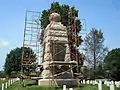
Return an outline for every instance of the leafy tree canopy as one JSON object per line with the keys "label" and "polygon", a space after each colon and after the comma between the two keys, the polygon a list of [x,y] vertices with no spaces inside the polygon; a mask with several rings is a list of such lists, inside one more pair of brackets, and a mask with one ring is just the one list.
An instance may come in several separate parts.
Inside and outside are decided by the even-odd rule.
{"label": "leafy tree canopy", "polygon": [[[21,69],[21,61],[22,53],[22,49],[23,47],[19,48],[18,47],[10,51],[10,53],[8,53],[6,57],[4,66],[4,70],[7,75],[12,75],[10,74],[14,71],[19,72]],[[35,59],[36,56],[32,50],[28,47],[24,47],[24,49],[25,53],[24,51],[24,57],[28,57],[29,53],[30,55],[30,49],[32,52],[32,57],[34,57]]]}
{"label": "leafy tree canopy", "polygon": [[107,71],[109,75],[109,79],[110,78],[113,80],[120,80],[120,48],[116,48],[116,49],[111,50],[107,55],[105,58],[104,63],[105,63],[106,73]]}
{"label": "leafy tree canopy", "polygon": [[[64,5],[60,5],[59,2],[55,2],[51,3],[51,4],[50,8],[42,11],[41,18],[40,18],[42,30],[40,39],[42,44],[44,34],[44,30],[46,27],[50,22],[49,21],[49,17],[51,13],[55,12],[60,14],[61,16],[61,20],[62,24],[65,24],[63,25],[68,26],[68,12],[72,18],[73,17],[74,20],[74,17],[78,17],[78,10],[75,9],[75,7],[71,7],[68,5],[62,4]],[[81,29],[81,24],[80,19],[78,19],[76,20],[78,28],[77,31],[78,29],[78,33]]]}
{"label": "leafy tree canopy", "polygon": [[[74,7],[72,7],[68,5],[62,4],[63,5],[59,4],[59,2],[55,2],[51,3],[51,4],[50,8],[47,9],[42,11],[41,18],[40,17],[41,25],[42,29],[40,38],[41,44],[43,43],[44,31],[46,27],[50,22],[49,23],[49,18],[50,14],[54,12],[60,14],[61,18],[61,21],[63,25],[67,26],[68,39],[70,47],[70,51],[71,51],[73,55],[70,55],[72,61],[73,60],[77,60],[79,63],[80,64],[82,65],[83,64],[83,60],[81,59],[82,55],[80,53],[78,49],[76,49],[75,45],[75,43],[78,48],[80,46],[83,41],[79,33],[80,33],[81,29],[81,23],[79,18],[78,20],[78,10]],[[76,57],[76,53],[78,53],[77,58]],[[79,60],[76,59],[79,58]]]}

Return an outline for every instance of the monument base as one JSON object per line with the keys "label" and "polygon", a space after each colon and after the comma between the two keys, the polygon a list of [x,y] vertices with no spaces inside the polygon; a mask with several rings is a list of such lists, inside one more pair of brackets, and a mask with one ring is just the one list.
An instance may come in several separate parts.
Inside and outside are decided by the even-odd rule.
{"label": "monument base", "polygon": [[74,86],[76,86],[80,83],[75,79],[41,79],[39,80],[38,81],[38,85],[47,86],[61,86],[65,85],[69,87]]}

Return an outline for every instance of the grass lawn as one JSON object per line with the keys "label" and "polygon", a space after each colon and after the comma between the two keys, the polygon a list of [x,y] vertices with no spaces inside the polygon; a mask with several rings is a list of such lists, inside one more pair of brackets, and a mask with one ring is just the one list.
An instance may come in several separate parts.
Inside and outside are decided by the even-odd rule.
{"label": "grass lawn", "polygon": [[8,80],[0,80],[0,84],[4,83]]}
{"label": "grass lawn", "polygon": [[[22,87],[19,81],[17,81],[17,82],[10,86],[7,90],[62,90],[62,88],[58,87],[54,88],[56,87],[42,86],[33,85],[35,86],[28,86]],[[74,87],[74,90],[97,90],[97,85],[84,85],[82,84],[78,87]],[[103,86],[103,90],[109,90],[109,87],[108,87],[104,85]],[[27,80],[26,79],[25,84],[28,84],[28,81],[30,83],[33,81],[29,81]],[[116,90],[120,90],[120,88],[116,88]],[[67,88],[67,90],[68,90],[68,89]]]}
{"label": "grass lawn", "polygon": [[8,80],[0,80],[0,90],[1,90],[2,86],[2,83],[4,83]]}

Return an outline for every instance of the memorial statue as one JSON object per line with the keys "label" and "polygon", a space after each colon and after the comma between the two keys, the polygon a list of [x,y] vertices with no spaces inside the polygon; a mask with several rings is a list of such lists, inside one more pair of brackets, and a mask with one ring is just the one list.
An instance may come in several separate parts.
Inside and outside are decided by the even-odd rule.
{"label": "memorial statue", "polygon": [[44,47],[43,51],[44,49],[43,58],[43,71],[41,75],[43,79],[39,80],[40,85],[44,85],[45,84],[47,85],[49,83],[50,79],[55,81],[58,85],[62,85],[66,84],[71,85],[76,85],[77,83],[73,76],[72,70],[71,68],[78,63],[74,62],[73,63],[70,59],[70,53],[68,41],[67,29],[66,26],[64,26],[61,22],[61,18],[59,14],[57,13],[52,13],[49,18],[50,24],[48,24],[44,32],[44,36],[43,41]]}

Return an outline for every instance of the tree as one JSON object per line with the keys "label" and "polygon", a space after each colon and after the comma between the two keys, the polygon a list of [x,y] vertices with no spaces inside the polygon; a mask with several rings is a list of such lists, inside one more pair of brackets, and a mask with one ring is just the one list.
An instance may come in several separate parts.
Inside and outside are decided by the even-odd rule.
{"label": "tree", "polygon": [[94,78],[93,73],[94,72],[93,68],[89,67],[84,67],[82,71],[81,69],[82,76],[83,74],[84,79],[93,79]]}
{"label": "tree", "polygon": [[[5,60],[4,69],[5,73],[10,76],[12,72],[19,72],[21,69],[21,61],[22,53],[22,49],[23,47],[19,48],[18,47],[16,48],[12,50],[11,50],[9,54],[8,53]],[[36,56],[33,51],[28,47],[24,47],[24,50],[25,51],[24,54],[25,52],[24,57],[28,57],[30,54],[30,50],[31,50],[32,56],[32,57],[36,59]],[[35,62],[35,61],[36,60],[32,61]]]}
{"label": "tree", "polygon": [[99,64],[96,68],[95,72],[96,76],[96,78],[102,79],[106,77],[106,74],[104,64]]}
{"label": "tree", "polygon": [[[103,64],[101,64],[97,66],[95,71],[96,77],[96,78],[101,79],[106,78],[107,75],[106,74],[105,68]],[[84,78],[87,79],[94,79],[94,73],[93,75],[94,71],[94,68],[92,67],[87,67],[87,66],[82,69],[84,70],[80,70],[83,72],[81,72]]]}
{"label": "tree", "polygon": [[4,71],[0,71],[0,78],[5,78],[6,77]]}
{"label": "tree", "polygon": [[103,61],[106,54],[107,54],[107,49],[108,51],[107,47],[104,46],[104,40],[105,40],[103,36],[103,34],[101,30],[98,30],[94,28],[93,27],[89,34],[85,37],[85,48],[84,48],[86,52],[86,56],[85,54],[86,58],[86,62],[88,62],[88,64],[94,68],[94,77],[95,75],[96,66],[97,66],[103,62],[101,61]]}
{"label": "tree", "polygon": [[120,48],[115,48],[117,49],[114,49],[109,52],[108,52],[107,56],[106,56],[104,61],[105,65],[106,72],[108,73],[108,78],[112,79],[113,80],[119,81],[120,79]]}
{"label": "tree", "polygon": [[[78,10],[75,9],[75,7],[71,7],[67,5],[63,4],[64,5],[60,5],[59,2],[53,2],[51,5],[51,7],[49,9],[45,10],[42,11],[41,18],[40,18],[42,30],[40,39],[42,44],[44,34],[44,30],[46,27],[50,22],[49,21],[49,17],[51,13],[55,12],[61,15],[61,21],[63,25],[68,26],[69,21],[68,20],[68,13],[72,14],[71,15],[71,17],[74,17],[72,18],[77,17],[78,17]],[[77,28],[78,32],[81,30],[81,24],[80,19],[78,19],[76,20],[78,29]],[[81,41],[81,37],[79,37],[80,39]]]}
{"label": "tree", "polygon": [[[49,18],[50,14],[54,12],[60,14],[61,18],[61,21],[63,25],[67,26],[67,28],[69,28],[67,31],[69,39],[68,38],[70,49],[71,54],[70,52],[71,61],[72,60],[76,60],[81,66],[83,63],[83,59],[81,59],[82,55],[81,53],[80,55],[79,49],[76,49],[77,46],[78,48],[80,44],[81,46],[82,40],[80,35],[79,37],[79,33],[81,30],[81,23],[79,18],[78,20],[78,11],[75,7],[71,7],[68,5],[62,4],[64,5],[60,5],[59,2],[53,2],[51,5],[51,7],[49,9],[45,10],[42,11],[41,18],[40,17],[41,25],[42,29],[40,39],[41,43],[43,43],[44,31],[46,27],[50,22],[49,23]],[[75,45],[77,41],[77,45],[75,47]]]}

